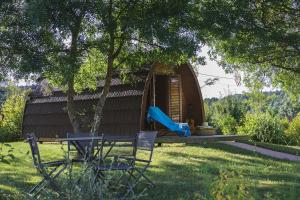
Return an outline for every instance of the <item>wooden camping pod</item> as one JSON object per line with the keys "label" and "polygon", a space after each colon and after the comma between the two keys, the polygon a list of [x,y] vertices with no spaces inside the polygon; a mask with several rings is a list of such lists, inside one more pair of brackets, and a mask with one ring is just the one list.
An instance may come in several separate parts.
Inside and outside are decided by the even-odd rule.
{"label": "wooden camping pod", "polygon": [[[105,134],[128,135],[132,135],[141,130],[157,129],[158,130],[164,130],[166,128],[156,123],[154,126],[146,121],[147,110],[150,105],[157,106],[175,121],[184,122],[192,118],[196,125],[201,125],[205,119],[202,95],[195,72],[189,64],[183,64],[179,66],[171,66],[160,64],[147,65],[145,72],[141,73],[138,79],[135,83],[123,83],[120,79],[114,78],[112,81],[109,93],[103,111],[103,118],[100,132]],[[38,138],[48,138],[65,137],[67,132],[72,132],[72,128],[66,110],[67,99],[65,94],[61,91],[57,90],[50,96],[34,96],[26,102],[22,128],[23,138],[28,133],[34,132]],[[94,106],[99,98],[104,82],[100,81],[98,88],[95,92],[85,91],[75,96],[75,106],[77,111],[82,114],[81,123],[81,128],[84,133],[90,130],[93,117]]]}

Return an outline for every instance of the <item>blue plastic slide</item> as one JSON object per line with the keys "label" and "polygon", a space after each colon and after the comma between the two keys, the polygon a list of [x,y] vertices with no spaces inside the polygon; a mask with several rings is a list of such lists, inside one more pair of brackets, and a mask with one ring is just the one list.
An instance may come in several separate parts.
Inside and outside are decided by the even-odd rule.
{"label": "blue plastic slide", "polygon": [[157,107],[153,106],[150,106],[148,112],[147,119],[148,121],[153,120],[160,123],[169,129],[170,131],[175,132],[180,136],[182,136],[189,137],[191,134],[189,127],[187,123],[177,123],[175,122],[168,116]]}

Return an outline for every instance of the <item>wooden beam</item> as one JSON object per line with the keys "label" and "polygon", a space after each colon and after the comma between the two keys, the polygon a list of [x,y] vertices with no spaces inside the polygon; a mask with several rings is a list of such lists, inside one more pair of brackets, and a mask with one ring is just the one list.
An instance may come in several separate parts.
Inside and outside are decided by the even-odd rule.
{"label": "wooden beam", "polygon": [[242,135],[244,136],[236,135],[214,135],[212,136],[193,136],[187,137],[169,136],[165,136],[159,137],[156,139],[156,143],[181,143],[194,144],[206,142],[228,141],[242,141],[249,140],[249,136]]}
{"label": "wooden beam", "polygon": [[[181,143],[194,144],[206,142],[210,142],[227,141],[245,141],[249,140],[250,137],[245,135],[223,135],[203,136],[199,136],[181,137],[177,136],[173,135],[175,136],[166,136],[158,137],[155,142],[158,143]],[[41,142],[57,143],[57,138],[38,138],[38,141]]]}

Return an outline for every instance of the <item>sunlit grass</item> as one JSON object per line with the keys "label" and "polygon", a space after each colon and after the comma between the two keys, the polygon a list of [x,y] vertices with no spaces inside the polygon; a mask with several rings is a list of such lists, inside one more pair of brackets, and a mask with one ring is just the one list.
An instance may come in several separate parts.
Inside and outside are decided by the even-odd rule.
{"label": "sunlit grass", "polygon": [[[264,199],[266,195],[272,195],[272,199],[292,199],[300,195],[300,163],[286,161],[282,161],[258,155],[254,153],[238,149],[222,144],[214,143],[216,144],[192,145],[165,145],[155,148],[154,157],[152,167],[147,174],[156,184],[155,188],[149,191],[148,199],[215,199],[212,193],[212,185],[220,180],[220,170],[233,171],[237,174],[235,179],[244,183],[247,189],[255,199]],[[41,179],[32,164],[31,156],[29,152],[28,144],[21,142],[14,143],[16,160],[8,164],[0,163],[0,193],[26,192],[36,183]],[[49,144],[40,145],[42,157],[46,160],[62,159],[65,154],[61,149],[61,145]]]}

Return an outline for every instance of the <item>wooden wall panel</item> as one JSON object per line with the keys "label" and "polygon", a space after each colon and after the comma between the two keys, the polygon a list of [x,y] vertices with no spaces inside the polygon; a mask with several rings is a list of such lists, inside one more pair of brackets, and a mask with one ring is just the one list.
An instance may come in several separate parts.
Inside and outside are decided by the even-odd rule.
{"label": "wooden wall panel", "polygon": [[181,84],[179,76],[173,76],[169,78],[169,83],[170,87],[169,88],[170,93],[169,109],[169,115],[173,121],[174,120],[176,122],[181,122],[181,100]]}
{"label": "wooden wall panel", "polygon": [[183,66],[180,71],[181,75],[182,87],[184,103],[183,106],[184,111],[183,112],[183,121],[185,121],[189,118],[193,118],[195,121],[195,125],[201,125],[204,121],[204,111],[202,95],[199,86],[197,78],[192,70],[188,65],[183,65]]}
{"label": "wooden wall panel", "polygon": [[[49,138],[53,138],[57,136],[61,137],[65,137],[67,132],[73,132],[68,115],[65,109],[66,102],[53,102],[51,103],[27,103],[23,121],[23,138],[28,133],[34,132],[38,137]],[[140,122],[141,106],[142,96],[125,96],[127,97],[111,98],[107,99],[103,112],[103,117],[102,126],[100,130],[104,133],[111,134],[135,134],[140,128]],[[86,112],[81,119],[82,123],[81,131],[86,132],[90,130],[94,114],[93,108],[96,103],[96,100],[81,100],[75,102],[76,109],[81,112]]]}

